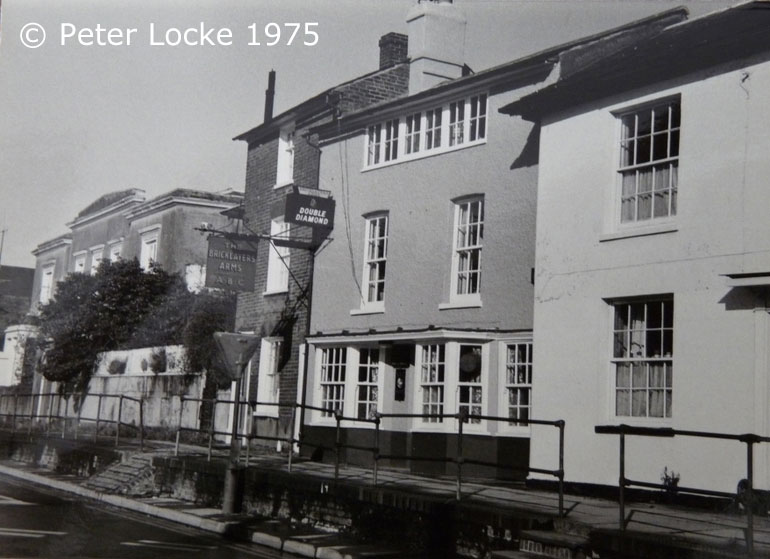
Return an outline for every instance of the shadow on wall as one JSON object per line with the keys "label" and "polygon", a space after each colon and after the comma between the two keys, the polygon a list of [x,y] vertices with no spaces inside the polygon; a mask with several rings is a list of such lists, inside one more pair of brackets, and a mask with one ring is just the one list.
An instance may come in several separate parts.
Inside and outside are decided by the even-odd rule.
{"label": "shadow on wall", "polygon": [[743,310],[753,310],[759,308],[770,308],[770,287],[760,286],[756,286],[744,287],[732,287],[723,298],[719,300],[719,303],[724,305],[726,311]]}
{"label": "shadow on wall", "polygon": [[510,168],[512,170],[534,166],[538,164],[539,158],[539,150],[540,126],[536,124],[531,128],[522,150],[518,156],[512,164]]}

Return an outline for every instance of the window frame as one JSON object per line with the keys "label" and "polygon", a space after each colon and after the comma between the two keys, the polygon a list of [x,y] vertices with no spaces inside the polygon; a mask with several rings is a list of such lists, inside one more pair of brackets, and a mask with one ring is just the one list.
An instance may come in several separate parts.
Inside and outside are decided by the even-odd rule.
{"label": "window frame", "polygon": [[404,156],[420,153],[422,146],[422,127],[423,111],[417,111],[406,116],[404,122],[405,129],[404,134]]}
{"label": "window frame", "polygon": [[[336,409],[341,415],[345,413],[346,398],[347,370],[349,366],[349,348],[346,344],[317,348],[316,354],[318,361],[318,378],[317,382],[318,392],[318,406],[325,409],[328,402],[341,404]],[[334,413],[324,410],[317,410],[317,417],[320,422],[335,421]],[[327,372],[332,372],[332,378],[325,377]],[[329,360],[330,354],[335,358],[334,362]],[[327,389],[332,393],[330,397]]]}
{"label": "window frame", "polygon": [[[355,408],[354,416],[360,420],[367,420],[374,419],[374,413],[379,412],[382,404],[380,397],[382,393],[383,365],[381,349],[379,346],[365,346],[357,348],[357,374],[355,380],[354,404]],[[365,406],[367,412],[364,417],[361,417],[361,406]],[[366,397],[362,399],[362,388]],[[366,379],[361,378],[363,371]],[[374,378],[372,381],[372,371],[374,371]],[[366,361],[362,358],[367,355]]]}
{"label": "window frame", "polygon": [[[532,420],[533,396],[533,341],[531,337],[516,339],[509,339],[500,341],[498,348],[499,357],[498,368],[499,389],[498,416],[506,416],[511,417],[512,408],[517,410],[526,409],[528,414],[527,418]],[[524,420],[520,417],[508,422],[498,422],[500,432],[514,434],[529,434],[531,430],[530,424],[523,424]],[[519,395],[523,390],[527,395],[528,402],[524,405],[521,404],[521,398],[517,396],[517,403],[511,404],[511,394],[514,389]],[[523,368],[524,382],[510,382],[510,374],[512,367],[516,376],[521,374],[520,368]],[[524,347],[524,359],[519,359],[518,347]],[[510,360],[511,350],[515,351],[516,359]]]}
{"label": "window frame", "polygon": [[[487,365],[484,358],[484,344],[478,343],[458,342],[457,361],[457,393],[455,407],[457,413],[461,413],[461,409],[466,409],[469,415],[485,415],[486,406],[489,389],[485,390],[485,383],[484,370]],[[463,371],[462,370],[463,348],[472,348],[472,351],[478,350],[478,357],[480,361],[477,380],[462,380]],[[475,427],[479,425],[485,420],[477,419],[469,419],[467,426]],[[479,401],[474,401],[474,394],[479,393]],[[467,390],[468,397],[466,399],[463,394],[464,390]]]}
{"label": "window frame", "polygon": [[[440,308],[454,308],[458,306],[481,306],[482,292],[483,260],[484,219],[485,199],[484,194],[477,194],[456,199],[452,202],[454,215],[453,220],[451,270],[449,304],[440,305]],[[474,237],[468,229],[477,228],[475,235],[478,242],[464,244],[463,238]],[[480,204],[477,221],[470,221],[473,214],[472,208],[473,204]],[[468,218],[467,222],[462,222],[463,209],[468,206]],[[471,291],[471,279],[475,275],[475,289]],[[468,254],[468,268],[461,267]],[[475,267],[471,267],[474,259],[474,253],[476,260]],[[463,283],[468,284],[467,290],[463,289]],[[463,282],[460,276],[467,276]]]}
{"label": "window frame", "polygon": [[[417,159],[486,143],[489,133],[489,92],[483,91],[447,100],[438,105],[432,105],[405,113],[394,115],[382,121],[367,125],[364,130],[364,148],[363,167],[364,171],[409,160]],[[397,136],[393,138],[392,133],[397,131]]]}
{"label": "window frame", "polygon": [[[264,403],[280,403],[280,372],[278,368],[283,342],[283,337],[265,337],[261,339],[260,346],[256,396],[257,404],[253,412],[254,416],[280,417],[280,407],[271,405],[264,405]],[[267,394],[262,393],[263,387],[268,387]]]}
{"label": "window frame", "polygon": [[[452,414],[448,410],[452,403],[447,401],[448,395],[448,371],[449,345],[446,340],[433,340],[417,344],[415,364],[415,388],[418,393],[414,401],[416,413],[423,414]],[[415,429],[424,430],[445,430],[447,423],[451,423],[451,418],[418,418],[414,420]],[[434,393],[433,389],[437,389],[440,394],[440,400],[433,399],[429,396]],[[435,378],[441,380],[432,380],[434,376],[429,368],[427,378],[425,375],[425,366],[435,369]]]}
{"label": "window frame", "polygon": [[[411,423],[411,431],[426,432],[456,433],[460,424],[454,417],[465,404],[461,400],[461,388],[466,387],[475,387],[481,389],[480,415],[488,415],[493,395],[490,386],[490,353],[497,340],[485,338],[452,338],[429,339],[415,342],[414,386],[412,388],[412,413],[417,414],[427,413],[425,406],[440,406],[433,411],[443,408],[444,420],[440,421],[437,417],[431,420],[415,417]],[[460,360],[462,346],[475,346],[480,348],[481,368],[478,381],[473,383],[461,382]],[[443,381],[424,382],[423,369],[427,362],[425,358],[425,349],[432,347],[443,347],[444,354],[443,361],[431,360],[431,364],[443,365]],[[481,419],[476,422],[468,422],[463,425],[463,432],[490,435],[499,432],[499,428],[494,426],[496,422]],[[425,387],[443,387],[443,401],[426,399]]]}
{"label": "window frame", "polygon": [[73,254],[73,266],[72,273],[78,273],[85,274],[86,270],[85,267],[88,254],[88,250],[82,250]]}
{"label": "window frame", "polygon": [[[608,301],[610,316],[610,349],[609,369],[610,397],[609,416],[614,421],[667,424],[673,420],[673,382],[675,314],[673,295],[654,295]],[[622,333],[626,344],[623,354],[630,352],[633,346],[642,347],[644,352],[648,352],[651,336],[659,332],[661,355],[655,356],[643,355],[629,356],[619,355],[618,335]],[[663,392],[662,415],[650,415],[650,409],[653,405],[651,401],[654,392]],[[650,327],[648,318],[650,305],[660,305],[660,327]],[[644,415],[634,415],[634,392],[645,394]],[[634,386],[634,373],[633,364],[643,364],[645,387]],[[633,328],[632,307],[644,306],[644,319],[641,323],[641,328]],[[651,383],[654,372],[649,365],[662,364],[662,384]],[[619,394],[621,390],[626,393],[628,414],[619,414]],[[630,365],[627,384],[619,385],[620,365]],[[622,306],[627,309],[627,328],[619,329],[619,310]],[[669,354],[665,355],[666,344],[670,350]],[[669,305],[668,314],[665,305]],[[666,332],[670,333],[667,340]],[[635,332],[637,337],[633,338]]]}
{"label": "window frame", "polygon": [[[675,221],[678,212],[679,198],[679,164],[681,157],[682,103],[680,94],[654,99],[640,104],[611,111],[616,120],[617,132],[616,142],[615,183],[614,222],[619,230],[661,226]],[[656,130],[654,111],[664,107],[668,110],[667,127],[662,130]],[[655,139],[666,135],[666,157],[655,158],[656,143]],[[647,113],[651,113],[649,133],[639,135],[638,121]],[[655,181],[663,166],[667,168],[667,187],[662,189],[656,188]],[[639,163],[636,159],[640,152],[637,146],[649,143],[648,153],[649,159]],[[665,196],[667,213],[656,215],[657,201],[660,194]],[[649,216],[639,218],[641,202],[645,197],[649,199]],[[640,190],[640,186],[644,180],[641,172],[651,170],[649,190]],[[633,200],[633,217],[625,219],[624,203]],[[626,183],[626,178],[633,174],[633,193],[628,194],[623,191],[631,183]],[[632,134],[628,134],[626,121],[630,118],[634,118],[635,126]],[[629,153],[633,153],[633,161],[629,164],[626,159]],[[675,113],[679,119],[673,118]]]}
{"label": "window frame", "polygon": [[[384,312],[385,296],[385,288],[387,277],[387,258],[390,227],[390,219],[389,212],[383,211],[365,215],[365,232],[362,277],[362,295],[361,310]],[[382,286],[382,299],[377,299],[377,292],[375,292],[375,300],[371,298],[372,283]],[[376,232],[378,236],[372,238],[372,227],[384,219],[384,235],[380,235],[379,227]],[[382,256],[372,256],[372,249],[376,241],[378,247],[382,242]],[[383,268],[381,280],[378,273],[373,281],[371,277],[373,269],[378,271]]]}
{"label": "window frame", "polygon": [[466,125],[466,99],[461,100],[455,101],[449,103],[448,117],[449,123],[447,138],[449,147],[464,145],[466,137],[465,133]]}
{"label": "window frame", "polygon": [[[289,270],[290,264],[290,248],[276,245],[272,240],[269,244],[268,262],[265,279],[265,289],[262,295],[267,295],[287,293],[289,288],[290,276]],[[277,237],[289,239],[290,235],[290,223],[285,221],[283,216],[271,219],[270,238]]]}
{"label": "window frame", "polygon": [[90,247],[88,252],[90,265],[89,266],[89,274],[94,275],[97,273],[99,265],[100,265],[104,258],[104,244]]}
{"label": "window frame", "polygon": [[41,266],[41,271],[40,292],[38,298],[38,302],[42,305],[49,303],[53,297],[55,284],[56,262],[57,261],[53,260],[47,262]]}
{"label": "window frame", "polygon": [[294,183],[294,173],[296,150],[296,130],[294,124],[282,127],[279,132],[278,143],[278,151],[276,163],[276,183],[274,188],[279,188]]}
{"label": "window frame", "polygon": [[[140,237],[140,256],[139,260],[141,268],[145,271],[149,271],[153,262],[159,262],[161,225],[157,225],[146,228],[139,231]],[[146,248],[154,245],[154,256],[149,256],[146,251]]]}
{"label": "window frame", "polygon": [[122,239],[108,242],[109,251],[108,249],[108,255],[110,262],[114,263],[121,259],[121,256],[123,243]]}

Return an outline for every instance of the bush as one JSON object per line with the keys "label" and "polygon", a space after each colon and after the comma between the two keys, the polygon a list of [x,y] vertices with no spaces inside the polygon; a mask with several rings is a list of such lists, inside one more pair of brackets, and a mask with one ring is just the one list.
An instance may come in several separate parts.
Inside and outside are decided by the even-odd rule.
{"label": "bush", "polygon": [[[97,357],[100,352],[122,349],[183,344],[187,351],[186,372],[210,371],[217,382],[219,368],[213,357],[216,353],[212,333],[219,330],[229,331],[233,328],[235,311],[235,296],[216,293],[190,294],[179,274],[170,274],[155,266],[149,271],[144,271],[135,260],[103,261],[95,275],[72,274],[59,283],[54,298],[41,308],[39,348],[45,351],[40,363],[40,371],[46,379],[64,383],[63,389],[84,391],[97,365]],[[169,365],[164,351],[163,356],[152,354],[149,366],[156,373],[165,371]],[[125,370],[125,362],[121,372],[110,363],[110,374],[122,374]]]}

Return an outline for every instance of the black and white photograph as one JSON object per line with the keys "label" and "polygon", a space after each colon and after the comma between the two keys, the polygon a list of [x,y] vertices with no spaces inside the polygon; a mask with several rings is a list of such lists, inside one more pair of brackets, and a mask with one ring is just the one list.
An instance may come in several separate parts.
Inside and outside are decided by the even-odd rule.
{"label": "black and white photograph", "polygon": [[139,559],[143,558],[494,559],[707,559],[770,558],[770,65],[770,0],[0,0],[0,558]]}

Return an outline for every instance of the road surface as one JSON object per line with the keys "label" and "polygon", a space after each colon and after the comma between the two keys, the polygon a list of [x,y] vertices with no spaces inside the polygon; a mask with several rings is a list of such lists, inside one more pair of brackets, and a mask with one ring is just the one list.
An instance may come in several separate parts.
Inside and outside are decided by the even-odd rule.
{"label": "road surface", "polygon": [[230,542],[219,537],[161,520],[78,500],[71,497],[0,475],[0,557],[7,558],[74,557],[85,558],[136,559],[159,557],[166,559],[188,559],[193,554],[196,558],[217,559],[289,558],[289,555],[254,545]]}

